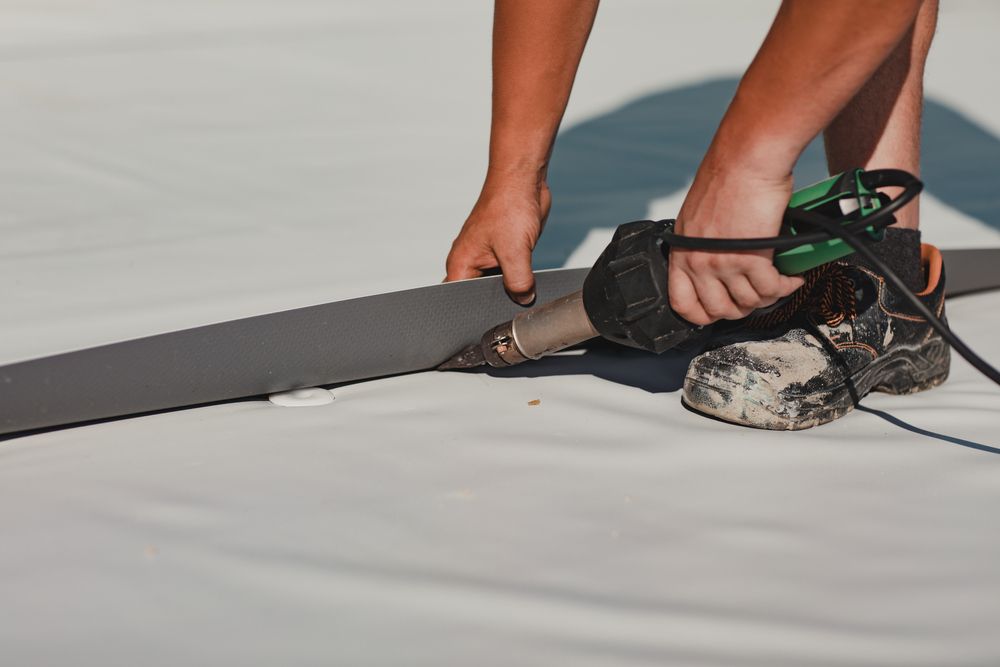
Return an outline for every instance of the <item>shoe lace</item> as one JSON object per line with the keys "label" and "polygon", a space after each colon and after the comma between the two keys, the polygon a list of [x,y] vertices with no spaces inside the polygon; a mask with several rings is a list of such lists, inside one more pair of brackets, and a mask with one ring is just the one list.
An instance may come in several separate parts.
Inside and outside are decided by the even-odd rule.
{"label": "shoe lace", "polygon": [[813,269],[803,274],[804,282],[803,286],[791,295],[789,299],[775,310],[759,315],[749,317],[745,322],[748,327],[758,329],[770,328],[787,321],[800,312],[816,312],[831,327],[839,326],[845,319],[857,317],[855,285],[844,264],[834,263]]}

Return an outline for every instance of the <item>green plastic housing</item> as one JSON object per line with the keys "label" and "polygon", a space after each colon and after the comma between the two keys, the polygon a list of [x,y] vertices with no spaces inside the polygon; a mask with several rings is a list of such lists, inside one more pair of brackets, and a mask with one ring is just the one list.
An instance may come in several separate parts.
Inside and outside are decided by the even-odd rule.
{"label": "green plastic housing", "polygon": [[[851,171],[842,173],[796,191],[790,199],[789,207],[817,211],[833,219],[844,218],[855,210],[860,210],[863,217],[880,208],[881,203],[875,193],[861,183],[862,168]],[[854,252],[850,245],[838,238],[822,242],[806,244],[775,254],[774,263],[781,274],[794,275],[846,256]],[[881,241],[885,232],[868,226],[867,231],[873,241]],[[796,236],[797,230],[788,224],[781,233]]]}

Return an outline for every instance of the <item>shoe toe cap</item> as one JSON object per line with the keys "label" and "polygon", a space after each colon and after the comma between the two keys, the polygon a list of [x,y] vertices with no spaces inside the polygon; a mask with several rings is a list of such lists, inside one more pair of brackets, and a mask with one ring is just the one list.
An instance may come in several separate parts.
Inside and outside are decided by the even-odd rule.
{"label": "shoe toe cap", "polygon": [[785,430],[804,428],[808,419],[808,398],[796,391],[826,367],[827,361],[816,347],[782,341],[770,341],[766,343],[733,345],[706,352],[692,361],[684,381],[683,396],[685,404],[697,411],[726,421],[758,428]]}

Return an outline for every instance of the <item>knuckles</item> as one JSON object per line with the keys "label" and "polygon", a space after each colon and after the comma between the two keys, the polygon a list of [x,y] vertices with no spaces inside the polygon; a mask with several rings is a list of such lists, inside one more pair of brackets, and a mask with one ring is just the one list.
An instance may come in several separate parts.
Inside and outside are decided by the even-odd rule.
{"label": "knuckles", "polygon": [[689,253],[678,253],[675,257],[675,263],[680,267],[685,267],[695,274],[705,272],[712,271],[716,268],[709,253],[695,252]]}
{"label": "knuckles", "polygon": [[718,275],[728,275],[758,273],[764,268],[772,268],[770,261],[766,258],[759,255],[744,253],[733,253],[686,250],[673,250],[671,254],[671,262],[676,264],[680,267],[688,269],[691,274],[710,273]]}

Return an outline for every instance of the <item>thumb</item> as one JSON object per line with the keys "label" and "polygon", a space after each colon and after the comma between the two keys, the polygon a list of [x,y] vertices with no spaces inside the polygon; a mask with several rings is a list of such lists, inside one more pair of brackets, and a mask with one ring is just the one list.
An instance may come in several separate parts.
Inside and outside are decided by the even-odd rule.
{"label": "thumb", "polygon": [[524,248],[511,254],[498,257],[503,276],[504,286],[513,300],[522,305],[530,305],[535,299],[535,281],[531,265],[531,249]]}

